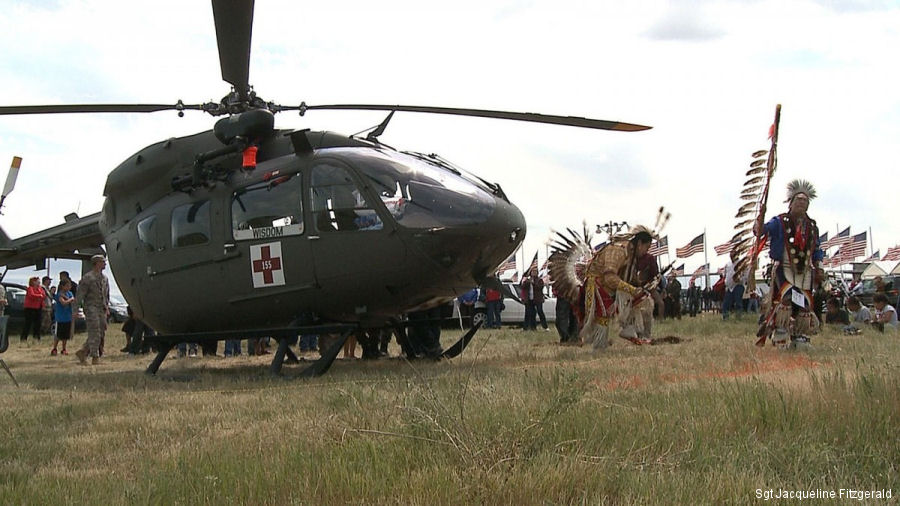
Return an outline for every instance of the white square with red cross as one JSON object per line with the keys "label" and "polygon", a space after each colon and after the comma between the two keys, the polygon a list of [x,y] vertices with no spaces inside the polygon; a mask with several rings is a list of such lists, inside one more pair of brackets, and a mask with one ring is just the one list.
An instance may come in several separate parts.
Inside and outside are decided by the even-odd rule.
{"label": "white square with red cross", "polygon": [[250,245],[250,261],[253,284],[253,288],[259,288],[285,285],[281,244],[280,242]]}

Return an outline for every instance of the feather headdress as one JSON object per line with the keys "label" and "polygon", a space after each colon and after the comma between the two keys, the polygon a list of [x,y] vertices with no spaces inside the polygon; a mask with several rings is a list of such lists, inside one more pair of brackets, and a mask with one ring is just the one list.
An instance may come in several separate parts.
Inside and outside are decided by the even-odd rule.
{"label": "feather headdress", "polygon": [[[585,225],[581,235],[571,229],[567,229],[568,234],[554,231],[554,236],[551,244],[552,250],[548,263],[550,277],[559,295],[573,303],[577,303],[579,290],[585,281],[585,271],[594,257],[604,246],[595,251],[591,244],[592,238]],[[628,242],[641,232],[646,232],[655,240],[659,240],[659,235],[670,219],[671,214],[666,212],[664,208],[660,206],[655,224],[652,229],[643,225],[636,225],[625,232],[612,236],[612,242]]]}
{"label": "feather headdress", "polygon": [[802,179],[796,179],[787,184],[787,200],[784,202],[790,202],[798,194],[802,193],[806,195],[809,200],[816,198],[817,194],[814,186],[809,181]]}
{"label": "feather headdress", "polygon": [[660,206],[654,227],[652,229],[643,225],[636,225],[625,232],[618,234],[611,239],[615,242],[622,242],[629,241],[641,232],[649,234],[653,240],[659,240],[660,234],[667,224],[672,214],[665,211],[664,207]]}
{"label": "feather headdress", "polygon": [[591,237],[585,225],[582,237],[571,229],[567,229],[568,235],[558,232],[554,232],[555,236],[551,245],[552,252],[548,260],[548,269],[551,280],[558,295],[573,304],[577,302],[580,287],[584,284],[584,272],[587,265],[590,261],[594,252],[591,242]]}

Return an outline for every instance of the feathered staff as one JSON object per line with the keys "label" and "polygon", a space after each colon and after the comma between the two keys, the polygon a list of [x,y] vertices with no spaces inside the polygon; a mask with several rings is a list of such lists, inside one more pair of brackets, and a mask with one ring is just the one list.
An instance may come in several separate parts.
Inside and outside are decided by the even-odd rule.
{"label": "feathered staff", "polygon": [[741,194],[741,200],[751,200],[742,205],[735,218],[740,219],[755,212],[755,218],[742,220],[734,227],[738,231],[732,239],[733,248],[741,257],[735,265],[735,275],[741,275],[749,269],[750,274],[747,285],[746,293],[752,293],[755,289],[755,273],[757,266],[758,255],[764,249],[767,237],[763,236],[757,237],[753,232],[754,225],[760,231],[764,222],[771,180],[777,166],[777,147],[781,107],[779,103],[776,108],[774,121],[770,129],[769,136],[771,141],[770,150],[760,150],[753,153],[753,160],[746,174],[748,178],[744,185],[744,189]]}

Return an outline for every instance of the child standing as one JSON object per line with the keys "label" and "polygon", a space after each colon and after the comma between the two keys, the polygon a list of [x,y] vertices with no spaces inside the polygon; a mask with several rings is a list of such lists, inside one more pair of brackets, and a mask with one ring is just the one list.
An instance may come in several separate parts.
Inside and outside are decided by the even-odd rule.
{"label": "child standing", "polygon": [[68,355],[67,348],[67,342],[71,334],[72,316],[72,310],[74,301],[74,297],[71,291],[71,282],[67,280],[62,280],[54,296],[56,304],[54,306],[54,314],[57,325],[51,356],[57,355],[57,347],[59,342],[62,341],[62,346],[61,355]]}

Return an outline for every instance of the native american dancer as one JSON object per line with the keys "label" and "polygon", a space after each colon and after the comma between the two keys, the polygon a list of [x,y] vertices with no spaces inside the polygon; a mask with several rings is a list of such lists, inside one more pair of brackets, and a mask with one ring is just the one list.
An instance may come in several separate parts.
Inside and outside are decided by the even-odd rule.
{"label": "native american dancer", "polygon": [[773,261],[772,269],[769,311],[758,332],[759,345],[763,345],[766,338],[771,338],[774,345],[785,346],[789,337],[793,346],[809,344],[809,335],[817,333],[819,322],[813,310],[813,288],[825,278],[820,264],[824,256],[818,241],[819,233],[816,223],[807,213],[810,201],[816,197],[815,188],[806,180],[794,180],[787,186],[787,200],[790,210],[773,218],[762,226],[762,216],[753,229],[758,244],[764,244],[767,236],[770,243],[769,255]]}
{"label": "native american dancer", "polygon": [[617,324],[621,326],[620,336],[636,344],[650,344],[649,331],[645,316],[652,317],[653,301],[648,292],[659,280],[659,275],[642,287],[638,279],[639,261],[647,253],[653,240],[658,240],[658,234],[641,224],[626,233],[615,236],[612,242],[593,252],[587,233],[583,240],[570,230],[571,239],[559,233],[549,263],[550,275],[558,294],[570,302],[577,319],[580,339],[585,344],[591,343],[595,351],[609,347],[609,335]]}

